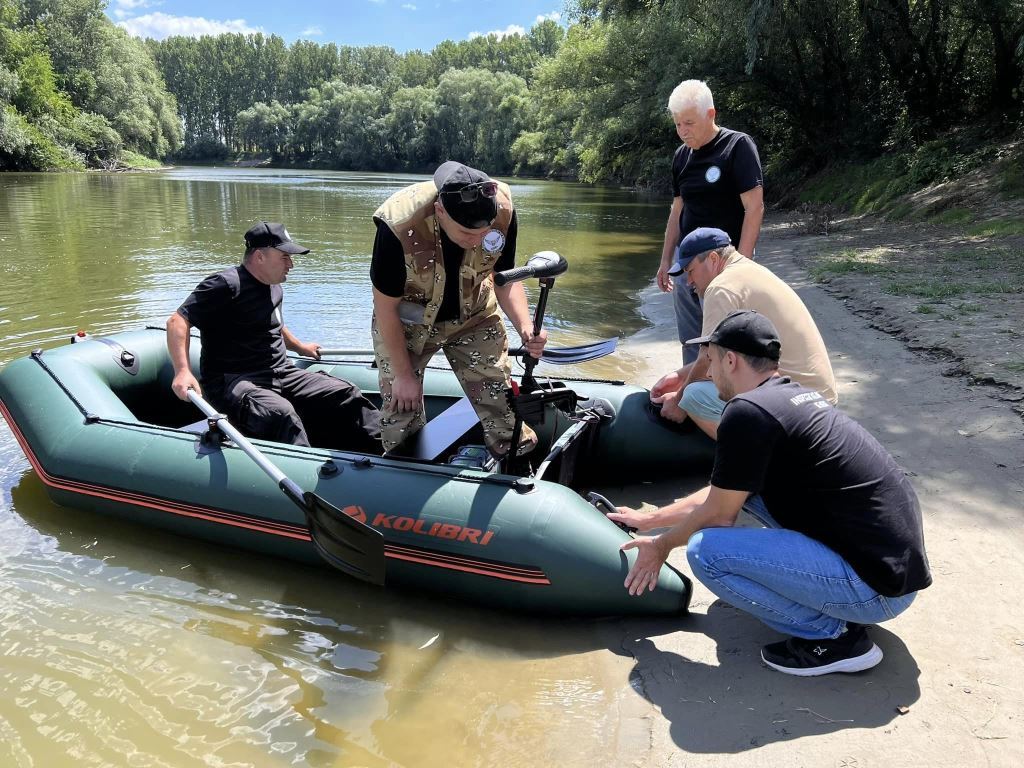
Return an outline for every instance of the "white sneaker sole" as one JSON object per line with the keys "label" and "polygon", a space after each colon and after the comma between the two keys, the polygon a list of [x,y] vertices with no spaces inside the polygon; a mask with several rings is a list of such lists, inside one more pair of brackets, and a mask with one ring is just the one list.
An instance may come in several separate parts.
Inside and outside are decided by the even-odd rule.
{"label": "white sneaker sole", "polygon": [[781,666],[771,662],[764,658],[764,652],[761,653],[762,661],[771,668],[786,674],[797,676],[816,676],[839,672],[844,673],[851,673],[863,671],[874,667],[882,661],[883,655],[881,649],[873,643],[871,648],[865,653],[858,656],[840,660],[824,666],[809,668],[793,668]]}

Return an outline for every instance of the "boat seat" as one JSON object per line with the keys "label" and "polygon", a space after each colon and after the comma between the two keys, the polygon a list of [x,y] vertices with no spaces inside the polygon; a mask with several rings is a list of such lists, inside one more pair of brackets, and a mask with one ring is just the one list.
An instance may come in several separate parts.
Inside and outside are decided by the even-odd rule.
{"label": "boat seat", "polygon": [[457,443],[479,423],[479,418],[467,397],[462,397],[444,411],[426,423],[424,427],[391,450],[385,455],[412,458],[427,461],[436,461],[452,450]]}

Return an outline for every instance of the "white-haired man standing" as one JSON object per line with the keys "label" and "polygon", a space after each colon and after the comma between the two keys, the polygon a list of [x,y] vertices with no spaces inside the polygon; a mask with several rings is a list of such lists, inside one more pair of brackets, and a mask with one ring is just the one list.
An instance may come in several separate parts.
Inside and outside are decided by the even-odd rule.
{"label": "white-haired man standing", "polygon": [[[763,217],[763,175],[756,145],[747,134],[718,126],[712,94],[705,82],[697,80],[686,80],[678,85],[669,96],[668,106],[682,144],[675,153],[672,166],[673,202],[667,225],[657,282],[662,292],[674,291],[674,302],[680,343],[699,335],[702,328],[702,310],[697,297],[684,280],[673,281],[669,273],[682,239],[698,227],[715,227],[728,233],[733,246],[743,255],[753,257]],[[683,363],[692,363],[696,358],[695,349],[683,347]]]}

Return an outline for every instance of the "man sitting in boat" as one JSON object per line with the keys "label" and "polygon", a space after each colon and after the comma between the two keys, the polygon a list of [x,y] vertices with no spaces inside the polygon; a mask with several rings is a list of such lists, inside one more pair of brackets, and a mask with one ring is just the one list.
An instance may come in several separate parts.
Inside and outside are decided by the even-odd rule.
{"label": "man sitting in boat", "polygon": [[[331,447],[380,454],[379,412],[355,385],[326,374],[299,369],[286,355],[286,348],[308,358],[320,359],[320,345],[300,341],[284,326],[282,310],[283,292],[281,287],[293,265],[292,255],[306,255],[310,250],[296,244],[282,224],[260,221],[244,234],[246,248],[242,264],[209,276],[200,283],[167,322],[167,342],[174,368],[173,392],[184,401],[189,388],[201,392],[247,436],[303,446]],[[192,326],[199,329],[202,342],[199,385],[189,366],[189,333]]]}
{"label": "man sitting in boat", "polygon": [[[779,363],[781,374],[819,393],[834,406],[838,401],[837,387],[825,344],[808,309],[792,288],[767,268],[745,257],[733,247],[727,233],[717,228],[698,228],[685,237],[679,247],[677,263],[668,272],[673,276],[685,274],[685,278],[703,300],[703,334],[709,334],[730,312],[741,309],[753,309],[768,317],[778,329],[784,350]],[[698,356],[696,361],[662,377],[651,390],[652,401],[661,404],[661,417],[679,423],[689,418],[714,440],[724,405],[708,375],[707,356]]]}
{"label": "man sitting in boat", "polygon": [[[683,545],[693,574],[714,594],[790,637],[763,647],[762,660],[776,670],[799,676],[866,670],[882,661],[882,654],[863,626],[892,619],[910,606],[917,592],[931,584],[918,500],[907,476],[891,456],[863,427],[830,405],[821,394],[779,375],[780,337],[771,321],[753,310],[732,312],[708,335],[685,342],[702,346],[714,384],[726,404],[718,431],[715,461],[709,486],[646,516],[625,507],[608,517],[644,530],[673,525],[671,529],[653,538],[640,537],[620,547],[639,551],[625,583],[632,595],[655,587],[661,567],[673,548]],[[768,528],[733,527],[741,507],[762,521]]]}
{"label": "man sitting in boat", "polygon": [[[508,186],[458,162],[448,160],[437,169],[432,180],[411,185],[393,194],[372,216],[377,228],[371,265],[374,305],[372,335],[383,401],[381,423],[384,449],[390,450],[424,426],[423,373],[428,361],[438,350],[443,350],[481,421],[488,449],[498,458],[508,452],[515,420],[505,393],[511,382],[507,337],[499,305],[518,332],[529,354],[540,359],[547,332],[535,335],[523,285],[517,282],[497,288],[491,274],[514,267],[517,230],[517,219]],[[517,456],[536,446],[536,433],[524,426]]]}

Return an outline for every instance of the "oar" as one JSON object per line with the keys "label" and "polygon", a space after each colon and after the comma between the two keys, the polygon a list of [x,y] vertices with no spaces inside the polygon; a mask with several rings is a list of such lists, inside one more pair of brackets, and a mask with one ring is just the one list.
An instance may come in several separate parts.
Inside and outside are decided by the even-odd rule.
{"label": "oar", "polygon": [[352,518],[313,492],[305,492],[262,454],[231,424],[194,390],[188,390],[189,399],[265,472],[294,503],[304,511],[312,540],[319,554],[334,567],[356,578],[378,585],[385,585],[384,539],[382,534],[373,528]]}
{"label": "oar", "polygon": [[[617,346],[617,338],[610,338],[600,341],[582,345],[559,347],[545,347],[542,354],[542,361],[553,364],[562,365],[587,361],[599,358],[613,353]],[[333,356],[372,356],[375,352],[371,349],[321,348],[320,353],[322,357]],[[521,346],[509,350],[509,356],[522,357],[527,353]]]}

